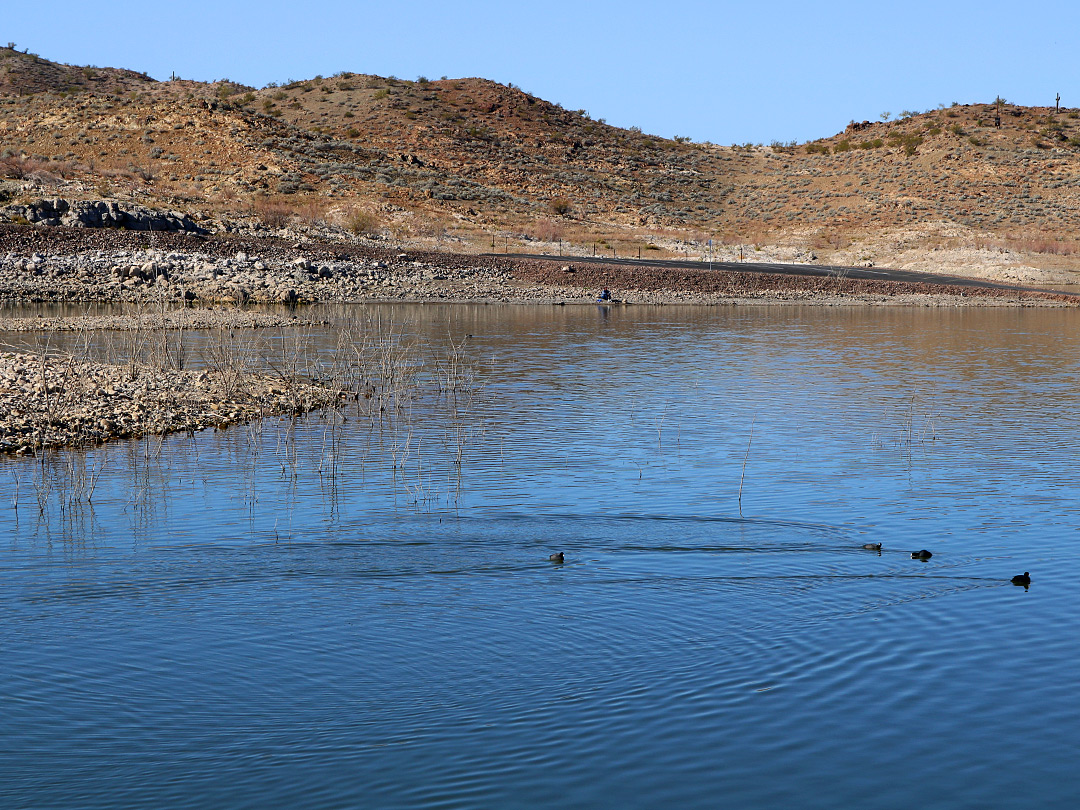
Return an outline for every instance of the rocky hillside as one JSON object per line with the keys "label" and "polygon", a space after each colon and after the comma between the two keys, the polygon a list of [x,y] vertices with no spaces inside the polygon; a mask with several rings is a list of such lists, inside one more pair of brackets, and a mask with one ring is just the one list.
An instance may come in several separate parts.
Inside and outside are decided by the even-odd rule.
{"label": "rocky hillside", "polygon": [[676,248],[715,237],[719,242],[771,246],[771,257],[918,265],[911,251],[956,269],[957,263],[1015,268],[1070,268],[1080,247],[1073,235],[1080,226],[1080,111],[989,102],[901,115],[899,120],[855,123],[833,137],[807,144],[722,146],[680,142],[617,128],[537,98],[519,88],[479,79],[404,80],[349,73],[257,89],[226,82],[156,81],[134,71],[62,65],[10,48],[0,50],[0,169],[8,202],[29,202],[34,195],[90,199],[120,198],[223,219],[252,215],[273,228],[289,221],[333,221],[352,230],[401,238],[452,235],[481,247],[490,237],[603,242],[601,247]]}

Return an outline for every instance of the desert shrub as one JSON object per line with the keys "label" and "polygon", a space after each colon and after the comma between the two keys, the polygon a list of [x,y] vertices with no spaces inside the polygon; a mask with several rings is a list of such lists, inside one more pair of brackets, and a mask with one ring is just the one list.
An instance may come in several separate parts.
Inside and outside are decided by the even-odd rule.
{"label": "desert shrub", "polygon": [[906,156],[911,156],[917,155],[917,150],[923,141],[923,136],[913,133],[891,132],[889,136],[890,145],[902,147]]}
{"label": "desert shrub", "polygon": [[288,224],[294,213],[293,205],[284,201],[271,199],[263,197],[256,197],[252,205],[255,215],[266,225],[273,228],[281,228]]}
{"label": "desert shrub", "polygon": [[1012,249],[1027,252],[1057,255],[1074,255],[1080,251],[1080,247],[1074,242],[1068,242],[1043,236],[1035,237],[1011,237],[1006,240],[1006,245]]}
{"label": "desert shrub", "polygon": [[361,208],[352,208],[345,214],[344,225],[348,231],[357,236],[372,236],[377,234],[381,228],[382,224],[377,214]]}
{"label": "desert shrub", "polygon": [[852,146],[849,140],[844,139],[835,144],[834,151],[838,153],[847,151],[851,150]]}
{"label": "desert shrub", "polygon": [[942,129],[937,126],[933,126],[926,131],[928,135],[932,136],[941,135]]}
{"label": "desert shrub", "polygon": [[304,223],[311,225],[326,224],[326,205],[324,201],[320,199],[310,199],[305,201],[298,207],[297,214]]}
{"label": "desert shrub", "polygon": [[829,154],[830,151],[828,145],[819,143],[810,143],[806,145],[805,150],[807,154]]}
{"label": "desert shrub", "polygon": [[845,234],[836,230],[823,229],[813,236],[811,242],[812,247],[819,249],[825,249],[829,248],[839,250],[843,249],[849,246],[851,242],[850,238]]}
{"label": "desert shrub", "polygon": [[11,155],[0,159],[0,176],[15,179],[23,179],[31,174],[40,170],[43,168],[43,162],[30,157],[19,155]]}
{"label": "desert shrub", "polygon": [[564,228],[560,224],[549,218],[545,218],[538,221],[529,229],[528,234],[532,237],[541,241],[550,242],[561,240],[565,233]]}
{"label": "desert shrub", "polygon": [[555,197],[549,203],[549,210],[556,215],[564,216],[569,214],[572,210],[572,204],[566,197]]}
{"label": "desert shrub", "polygon": [[383,88],[376,90],[373,97],[377,100],[381,100],[387,98],[389,95],[389,89],[385,88]]}

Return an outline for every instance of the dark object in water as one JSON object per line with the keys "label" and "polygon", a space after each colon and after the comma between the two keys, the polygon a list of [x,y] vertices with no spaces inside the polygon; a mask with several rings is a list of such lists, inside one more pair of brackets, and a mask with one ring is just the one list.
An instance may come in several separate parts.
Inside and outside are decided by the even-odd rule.
{"label": "dark object in water", "polygon": [[549,561],[557,563],[564,563],[564,552],[557,552],[549,556]]}
{"label": "dark object in water", "polygon": [[1011,580],[1012,584],[1019,586],[1024,586],[1025,588],[1030,585],[1031,581],[1029,574],[1029,572],[1025,572],[1021,575],[1012,576]]}
{"label": "dark object in water", "polygon": [[931,558],[933,554],[929,551],[924,549],[919,551],[911,553],[911,559],[927,560]]}
{"label": "dark object in water", "polygon": [[867,543],[862,546],[863,549],[868,550],[873,550],[880,551],[882,547],[882,543]]}

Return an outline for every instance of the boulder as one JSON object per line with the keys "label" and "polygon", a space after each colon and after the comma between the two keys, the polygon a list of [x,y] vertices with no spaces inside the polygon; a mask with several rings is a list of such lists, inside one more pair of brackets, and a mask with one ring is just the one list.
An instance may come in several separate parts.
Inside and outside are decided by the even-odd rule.
{"label": "boulder", "polygon": [[115,201],[91,200],[70,201],[59,198],[41,200],[27,205],[11,205],[0,209],[0,219],[11,221],[21,217],[31,223],[46,226],[63,226],[81,228],[123,228],[142,231],[177,231],[204,234],[208,232],[196,224],[185,214],[175,211],[161,212],[135,204],[121,204]]}

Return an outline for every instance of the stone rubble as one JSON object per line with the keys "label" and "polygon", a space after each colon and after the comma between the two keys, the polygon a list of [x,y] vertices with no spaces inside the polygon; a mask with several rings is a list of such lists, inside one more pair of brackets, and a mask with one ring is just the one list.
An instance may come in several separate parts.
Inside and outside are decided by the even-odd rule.
{"label": "stone rubble", "polygon": [[385,299],[435,300],[483,297],[515,297],[512,272],[480,267],[443,268],[405,259],[387,260],[354,258],[313,261],[299,250],[285,256],[250,255],[241,251],[227,258],[196,250],[182,251],[148,248],[133,250],[120,249],[22,255],[11,251],[0,253],[0,299],[17,302],[66,301],[123,302],[180,301],[222,303],[280,303],[351,302]]}
{"label": "stone rubble", "polygon": [[330,404],[341,395],[335,390],[310,383],[259,374],[218,374],[213,371],[168,371],[133,365],[115,365],[68,358],[0,352],[0,453],[30,454],[47,447],[89,445],[113,439],[226,426],[276,414],[299,414]]}

